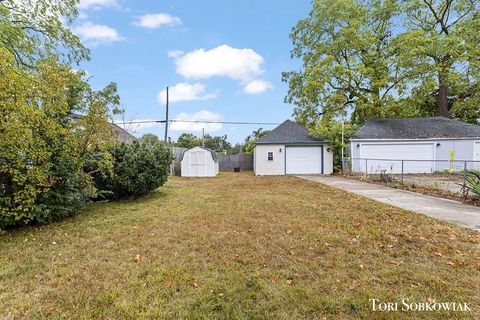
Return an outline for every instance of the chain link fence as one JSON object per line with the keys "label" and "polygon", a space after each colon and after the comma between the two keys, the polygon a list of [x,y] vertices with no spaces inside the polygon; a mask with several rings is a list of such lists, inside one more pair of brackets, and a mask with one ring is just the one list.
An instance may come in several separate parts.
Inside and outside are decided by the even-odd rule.
{"label": "chain link fence", "polygon": [[379,181],[389,183],[398,183],[430,188],[436,190],[441,190],[455,194],[459,194],[463,197],[468,196],[468,189],[466,188],[467,178],[469,171],[476,170],[480,171],[480,161],[466,160],[439,160],[399,159],[357,158],[344,158],[342,162],[342,172],[347,175],[362,176],[366,179]]}

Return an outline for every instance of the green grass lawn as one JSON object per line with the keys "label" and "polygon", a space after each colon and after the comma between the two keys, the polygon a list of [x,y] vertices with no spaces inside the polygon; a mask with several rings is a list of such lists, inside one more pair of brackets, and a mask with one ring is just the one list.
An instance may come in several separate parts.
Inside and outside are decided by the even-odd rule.
{"label": "green grass lawn", "polygon": [[[224,174],[214,178],[202,179],[171,178],[165,187],[140,200],[95,204],[77,216],[52,225],[13,231],[0,238],[0,319],[36,318],[93,319],[239,319],[480,319],[480,237],[478,233],[389,206],[319,184],[292,177],[255,177],[250,173]],[[369,298],[396,302],[408,297],[411,301],[468,302],[472,312],[430,312],[426,313],[402,312],[385,313],[372,311]]]}

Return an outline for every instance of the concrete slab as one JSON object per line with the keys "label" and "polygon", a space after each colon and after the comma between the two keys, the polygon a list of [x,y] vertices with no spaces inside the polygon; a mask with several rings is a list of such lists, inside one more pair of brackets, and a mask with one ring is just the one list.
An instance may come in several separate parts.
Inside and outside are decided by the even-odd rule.
{"label": "concrete slab", "polygon": [[300,175],[297,177],[321,183],[351,192],[381,202],[408,210],[418,212],[426,215],[430,217],[454,223],[480,232],[480,208],[464,204],[460,202],[407,191],[403,190],[390,188],[382,185],[368,183],[336,176]]}

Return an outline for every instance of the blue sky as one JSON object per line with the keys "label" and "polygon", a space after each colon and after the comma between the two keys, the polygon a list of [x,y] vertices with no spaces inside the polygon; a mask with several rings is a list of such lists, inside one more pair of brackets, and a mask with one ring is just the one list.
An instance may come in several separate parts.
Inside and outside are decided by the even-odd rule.
{"label": "blue sky", "polygon": [[[264,122],[281,122],[291,117],[294,107],[283,102],[288,87],[281,80],[281,72],[298,68],[300,62],[290,60],[291,42],[288,35],[298,20],[307,16],[311,3],[306,0],[255,0],[232,1],[210,0],[197,1],[192,0],[128,1],[124,0],[80,0],[80,16],[71,27],[91,50],[92,60],[81,65],[91,77],[90,81],[97,90],[112,81],[118,83],[122,104],[126,110],[125,121],[133,121],[165,118],[165,108],[161,91],[169,85],[171,98],[170,119]],[[202,126],[209,133],[215,135],[228,135],[230,141],[239,142],[260,126],[174,124],[169,134],[174,140],[183,132],[191,132],[200,136]],[[129,126],[138,135],[149,132],[163,136],[164,125]]]}

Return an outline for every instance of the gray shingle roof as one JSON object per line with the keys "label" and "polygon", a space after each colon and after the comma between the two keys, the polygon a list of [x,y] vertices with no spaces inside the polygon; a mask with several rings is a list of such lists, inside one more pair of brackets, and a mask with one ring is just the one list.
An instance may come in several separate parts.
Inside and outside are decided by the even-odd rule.
{"label": "gray shingle roof", "polygon": [[310,144],[321,143],[324,141],[322,139],[313,137],[308,134],[308,129],[290,120],[287,120],[284,122],[257,141],[256,144],[293,144],[297,143],[302,144]]}
{"label": "gray shingle roof", "polygon": [[119,142],[124,143],[130,144],[134,142],[133,141],[137,140],[137,138],[124,129],[118,125],[114,123],[109,123],[110,126],[114,133],[115,137]]}
{"label": "gray shingle roof", "polygon": [[214,162],[218,162],[218,158],[216,152],[208,148],[206,148],[202,146],[198,146],[184,150],[183,154],[182,152],[182,156],[180,160],[181,161],[182,161],[186,152],[190,150],[198,147],[203,149],[211,153],[212,157]]}
{"label": "gray shingle roof", "polygon": [[352,139],[419,139],[442,138],[480,138],[480,126],[471,124],[456,120],[449,119],[444,117],[430,117],[428,118],[401,118],[379,119],[371,120],[362,125],[353,136]]}

